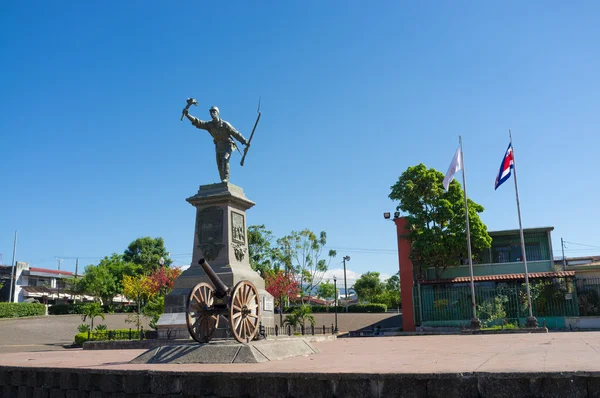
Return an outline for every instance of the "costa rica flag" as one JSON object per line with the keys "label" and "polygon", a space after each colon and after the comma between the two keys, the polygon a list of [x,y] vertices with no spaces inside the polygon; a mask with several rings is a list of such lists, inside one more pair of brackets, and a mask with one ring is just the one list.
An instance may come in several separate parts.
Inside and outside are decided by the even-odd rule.
{"label": "costa rica flag", "polygon": [[495,190],[511,176],[511,171],[514,167],[514,161],[512,144],[509,144],[501,164],[500,169],[495,181]]}

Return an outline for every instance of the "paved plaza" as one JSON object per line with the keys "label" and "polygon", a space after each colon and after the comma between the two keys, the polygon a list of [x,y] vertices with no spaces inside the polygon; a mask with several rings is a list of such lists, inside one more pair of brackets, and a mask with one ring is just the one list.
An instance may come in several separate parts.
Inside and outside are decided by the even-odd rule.
{"label": "paved plaza", "polygon": [[315,355],[257,364],[237,364],[225,365],[189,364],[185,365],[163,364],[127,364],[145,350],[98,350],[64,349],[60,351],[5,353],[0,354],[0,365],[6,366],[113,369],[140,369],[161,371],[228,372],[258,373],[262,372],[327,373],[450,373],[495,372],[509,373],[522,372],[600,372],[600,332],[566,332],[564,333],[480,335],[406,336],[339,339],[335,341],[312,343],[319,353]]}
{"label": "paved plaza", "polygon": [[[64,346],[72,344],[79,325],[84,323],[80,315],[58,315],[52,316],[22,318],[0,319],[0,353],[31,351],[64,350]],[[94,318],[94,325],[105,324],[110,329],[128,329],[134,326],[126,322],[127,314],[105,314],[105,321],[98,317]],[[148,329],[148,321],[143,319],[143,327]]]}

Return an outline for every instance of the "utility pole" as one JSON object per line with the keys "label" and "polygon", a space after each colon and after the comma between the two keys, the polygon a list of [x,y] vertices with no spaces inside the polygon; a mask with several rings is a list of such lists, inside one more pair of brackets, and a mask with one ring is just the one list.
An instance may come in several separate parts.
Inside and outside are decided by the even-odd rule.
{"label": "utility pole", "polygon": [[564,241],[562,237],[561,238],[562,255],[563,259],[563,269],[565,272],[567,268],[566,257],[565,259],[564,248],[565,250]]}
{"label": "utility pole", "polygon": [[56,303],[57,305],[60,298],[60,284],[59,284],[61,276],[60,271],[60,266],[63,259],[57,257],[56,259],[58,263],[58,278],[56,279],[57,293],[57,299]]}
{"label": "utility pole", "polygon": [[9,298],[9,302],[13,302],[14,300],[14,292],[16,289],[15,283],[16,283],[15,279],[16,265],[15,258],[16,254],[17,238],[17,231],[15,231],[14,244],[13,251],[11,276],[9,294],[10,294]]}
{"label": "utility pole", "polygon": [[344,278],[345,298],[345,312],[348,313],[348,292],[347,288],[346,269],[346,261],[350,261],[350,256],[345,256],[343,257],[344,271]]}
{"label": "utility pole", "polygon": [[78,258],[76,258],[75,274],[75,278],[79,277],[78,276]]}

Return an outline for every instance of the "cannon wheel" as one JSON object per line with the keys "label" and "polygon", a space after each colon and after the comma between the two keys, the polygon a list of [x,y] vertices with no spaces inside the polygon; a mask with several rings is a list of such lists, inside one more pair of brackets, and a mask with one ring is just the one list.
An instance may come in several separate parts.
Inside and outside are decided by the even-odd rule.
{"label": "cannon wheel", "polygon": [[241,343],[246,343],[253,339],[258,331],[259,327],[260,313],[260,303],[257,289],[252,282],[243,280],[237,283],[233,290],[229,310],[229,320],[232,332],[236,340]]}
{"label": "cannon wheel", "polygon": [[196,285],[190,292],[187,302],[187,314],[186,318],[188,330],[192,338],[199,343],[208,343],[212,336],[217,326],[218,319],[218,315],[214,314],[212,310],[214,298],[214,291],[212,286],[208,283],[202,282]]}

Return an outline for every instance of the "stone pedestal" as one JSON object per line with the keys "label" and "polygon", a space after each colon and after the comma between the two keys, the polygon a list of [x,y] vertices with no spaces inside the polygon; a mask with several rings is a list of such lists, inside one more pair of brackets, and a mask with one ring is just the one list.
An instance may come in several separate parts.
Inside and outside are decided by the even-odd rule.
{"label": "stone pedestal", "polygon": [[[263,326],[274,327],[273,297],[265,290],[265,283],[261,276],[250,268],[248,251],[246,211],[256,204],[244,196],[243,189],[227,182],[201,186],[197,194],[185,200],[196,207],[196,217],[193,254],[191,266],[176,279],[174,289],[165,299],[165,309],[157,324],[158,338],[190,338],[186,324],[186,303],[189,292],[198,282],[212,283],[198,262],[202,257],[206,260],[225,285],[231,288],[241,280],[249,280],[258,288],[261,305],[261,321]],[[226,324],[225,319],[221,317],[216,335],[223,336]]]}

